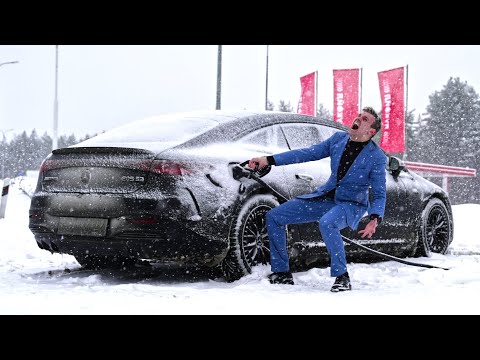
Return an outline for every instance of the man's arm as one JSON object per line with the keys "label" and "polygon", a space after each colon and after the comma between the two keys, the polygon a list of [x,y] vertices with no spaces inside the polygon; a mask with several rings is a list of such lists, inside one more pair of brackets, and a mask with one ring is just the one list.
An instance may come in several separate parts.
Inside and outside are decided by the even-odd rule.
{"label": "man's arm", "polygon": [[372,199],[369,214],[376,214],[383,219],[385,209],[386,201],[386,171],[387,157],[382,153],[382,157],[377,157],[370,176],[371,189],[372,193]]}
{"label": "man's arm", "polygon": [[340,132],[337,132],[327,139],[319,143],[305,148],[295,149],[273,155],[275,163],[275,165],[279,166],[314,161],[322,159],[331,156],[331,151],[332,147],[344,138],[344,136],[348,136],[348,134],[344,134]]}
{"label": "man's arm", "polygon": [[267,165],[274,165],[278,166],[319,160],[330,156],[332,144],[335,144],[349,134],[347,134],[340,132],[335,133],[329,138],[317,144],[304,148],[296,149],[287,151],[269,156],[255,157],[249,160],[248,166],[252,169],[255,169],[256,167],[261,168]]}

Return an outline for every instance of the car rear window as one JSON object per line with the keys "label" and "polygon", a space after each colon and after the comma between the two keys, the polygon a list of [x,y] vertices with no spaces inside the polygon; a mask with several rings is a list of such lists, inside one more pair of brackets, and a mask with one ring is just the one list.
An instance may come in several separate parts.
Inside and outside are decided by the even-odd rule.
{"label": "car rear window", "polygon": [[213,128],[219,124],[216,121],[204,118],[183,117],[179,116],[173,117],[170,114],[148,118],[132,122],[112,129],[84,141],[75,146],[103,146],[124,143],[150,143],[154,142],[181,143],[189,140]]}

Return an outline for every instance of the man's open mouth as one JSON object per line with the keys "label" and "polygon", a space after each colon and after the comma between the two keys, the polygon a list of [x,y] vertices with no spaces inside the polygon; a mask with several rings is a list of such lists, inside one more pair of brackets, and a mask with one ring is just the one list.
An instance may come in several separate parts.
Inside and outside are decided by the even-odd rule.
{"label": "man's open mouth", "polygon": [[357,130],[359,127],[359,125],[357,121],[354,121],[352,125],[352,129]]}

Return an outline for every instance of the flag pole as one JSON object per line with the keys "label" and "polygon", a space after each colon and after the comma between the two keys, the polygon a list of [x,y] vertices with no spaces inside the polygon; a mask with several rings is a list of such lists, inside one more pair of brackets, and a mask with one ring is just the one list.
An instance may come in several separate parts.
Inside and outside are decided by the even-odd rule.
{"label": "flag pole", "polygon": [[359,110],[358,112],[359,114],[362,108],[362,90],[363,74],[363,68],[360,68],[360,83],[359,102]]}
{"label": "flag pole", "polygon": [[317,110],[318,108],[318,71],[319,70],[315,71],[315,110],[314,115],[317,116],[318,114]]}
{"label": "flag pole", "polygon": [[405,97],[404,116],[404,130],[403,128],[404,134],[404,139],[405,143],[404,147],[403,160],[406,160],[407,156],[407,145],[406,122],[408,111],[408,63],[405,67]]}

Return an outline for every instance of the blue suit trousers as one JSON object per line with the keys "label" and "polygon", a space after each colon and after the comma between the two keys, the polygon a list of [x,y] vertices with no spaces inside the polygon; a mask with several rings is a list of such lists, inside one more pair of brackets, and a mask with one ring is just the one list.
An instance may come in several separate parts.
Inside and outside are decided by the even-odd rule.
{"label": "blue suit trousers", "polygon": [[283,272],[290,271],[289,260],[286,241],[286,226],[290,224],[298,224],[318,221],[321,234],[330,257],[330,273],[333,278],[343,274],[347,271],[346,258],[344,246],[340,231],[347,226],[347,221],[346,214],[342,206],[336,204],[333,199],[326,197],[304,198],[294,198],[267,212],[266,217],[266,222],[270,246],[271,264],[271,268],[272,272]]}

